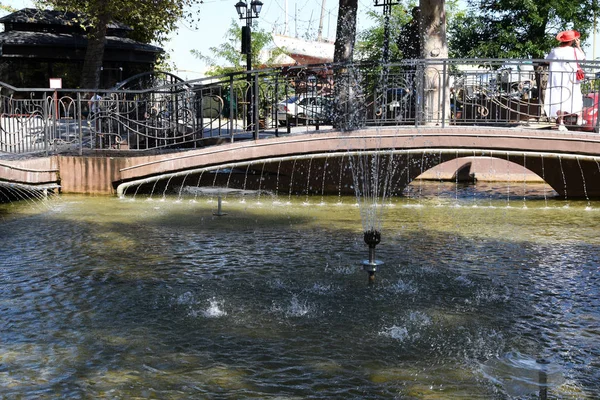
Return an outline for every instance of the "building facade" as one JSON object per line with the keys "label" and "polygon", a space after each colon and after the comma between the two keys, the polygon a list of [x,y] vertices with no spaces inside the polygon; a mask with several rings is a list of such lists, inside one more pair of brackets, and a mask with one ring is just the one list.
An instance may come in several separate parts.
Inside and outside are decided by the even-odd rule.
{"label": "building facade", "polygon": [[[4,31],[0,33],[0,81],[21,88],[47,88],[51,78],[61,78],[63,88],[78,88],[87,45],[87,39],[84,30],[78,22],[81,17],[74,13],[51,10],[42,10],[27,8],[2,17],[0,21],[4,26]],[[132,28],[114,21],[107,28],[106,42],[101,73],[100,88],[109,88],[121,81],[136,74],[153,70],[158,56],[164,51],[160,47],[138,42],[128,37]]]}

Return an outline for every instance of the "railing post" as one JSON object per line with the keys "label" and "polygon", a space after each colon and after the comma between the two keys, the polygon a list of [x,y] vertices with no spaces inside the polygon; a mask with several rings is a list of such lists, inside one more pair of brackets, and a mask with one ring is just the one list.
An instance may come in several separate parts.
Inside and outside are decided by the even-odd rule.
{"label": "railing post", "polygon": [[83,141],[82,120],[82,110],[81,97],[81,93],[77,91],[77,108],[78,116],[77,114],[78,122],[79,144],[79,148],[78,150],[80,157],[83,153]]}
{"label": "railing post", "polygon": [[253,120],[254,128],[254,133],[253,131],[254,140],[259,140],[259,106],[258,108],[259,103],[258,86],[259,88],[258,82],[259,74],[255,72],[253,79],[253,88],[252,105],[251,103],[252,109],[252,114],[254,121]]}
{"label": "railing post", "polygon": [[[116,133],[114,147],[120,149],[121,149],[121,144],[123,143],[124,139],[121,135],[124,131],[122,128],[122,124],[120,123],[115,124],[116,129]],[[120,95],[117,91],[113,94],[115,101],[116,105],[116,112],[119,119],[120,119],[122,107],[121,109],[121,100]]]}
{"label": "railing post", "polygon": [[58,101],[58,97],[53,94],[52,99],[53,105],[52,103],[53,123],[52,137],[53,147],[53,153],[56,154],[58,150],[57,139],[59,114]]}
{"label": "railing post", "polygon": [[230,75],[229,92],[229,126],[230,140],[233,144],[234,140],[234,122],[233,124],[234,118],[234,82],[233,75]]}
{"label": "railing post", "polygon": [[[198,111],[199,113],[199,117],[201,128],[201,138],[203,141],[205,137],[204,132],[204,112],[203,101],[204,95],[203,97],[204,90],[202,87],[199,91],[199,98],[196,102],[197,105],[199,109]],[[212,129],[212,122],[211,125],[210,129]]]}
{"label": "railing post", "polygon": [[442,105],[441,103],[442,108],[441,119],[442,117],[441,126],[443,128],[445,128],[446,120],[446,107],[447,93],[449,90],[448,83],[449,85],[449,78],[447,75],[448,71],[447,66],[447,60],[443,60],[442,75],[442,83],[440,86],[442,90]]}
{"label": "railing post", "polygon": [[[289,97],[289,80],[286,80],[285,87],[285,100],[287,101]],[[286,114],[286,131],[289,135],[291,133],[291,129],[290,122],[287,116],[287,112]]]}
{"label": "railing post", "polygon": [[278,107],[278,103],[279,81],[279,75],[275,75],[275,88],[273,101],[272,101],[274,105],[271,106],[272,121],[274,121],[275,129],[275,136],[278,137],[279,135]]}
{"label": "railing post", "polygon": [[44,149],[46,157],[49,153],[49,136],[50,114],[49,110],[53,106],[44,100],[47,98],[45,91],[42,96],[43,111],[44,129]]}
{"label": "railing post", "polygon": [[423,63],[417,63],[415,67],[415,77],[414,92],[415,100],[414,98],[415,110],[415,127],[419,127],[422,113],[423,101],[423,93],[424,65]]}

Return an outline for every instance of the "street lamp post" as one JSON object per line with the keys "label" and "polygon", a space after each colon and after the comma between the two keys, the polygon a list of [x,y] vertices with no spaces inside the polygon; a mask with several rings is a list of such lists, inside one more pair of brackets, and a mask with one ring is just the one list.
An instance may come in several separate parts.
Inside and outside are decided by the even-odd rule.
{"label": "street lamp post", "polygon": [[389,63],[389,24],[392,6],[400,3],[396,0],[375,0],[374,3],[375,7],[383,7],[384,23],[384,35],[383,52],[382,59],[383,63]]}
{"label": "street lamp post", "polygon": [[[252,92],[253,92],[252,81],[249,71],[253,70],[252,69],[251,32],[252,19],[258,18],[263,4],[260,0],[252,0],[249,7],[246,0],[241,0],[234,5],[239,16],[240,20],[245,20],[246,24],[242,27],[241,46],[241,54],[246,54],[247,70],[247,81],[248,85],[247,92],[246,101],[248,105],[247,120],[247,130],[250,130],[251,126],[256,123],[255,119],[256,109],[253,99]],[[256,137],[258,132],[257,125],[254,130]]]}

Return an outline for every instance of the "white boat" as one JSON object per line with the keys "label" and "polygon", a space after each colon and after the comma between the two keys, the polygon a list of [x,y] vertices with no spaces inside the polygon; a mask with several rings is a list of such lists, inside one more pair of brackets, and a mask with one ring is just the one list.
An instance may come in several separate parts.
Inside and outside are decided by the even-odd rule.
{"label": "white boat", "polygon": [[273,40],[276,47],[280,48],[300,65],[326,63],[333,62],[334,54],[334,43],[332,42],[323,40],[319,41],[309,41],[297,38],[276,34],[272,34]]}

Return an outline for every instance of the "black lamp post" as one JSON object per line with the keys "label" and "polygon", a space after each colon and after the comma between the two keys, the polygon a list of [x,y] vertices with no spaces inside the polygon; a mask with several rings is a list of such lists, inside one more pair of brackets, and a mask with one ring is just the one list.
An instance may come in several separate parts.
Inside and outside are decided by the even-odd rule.
{"label": "black lamp post", "polygon": [[384,23],[384,38],[383,49],[382,62],[387,64],[389,61],[389,23],[392,6],[400,3],[396,0],[375,0],[374,4],[376,8],[377,7],[383,7]]}
{"label": "black lamp post", "polygon": [[[263,3],[259,0],[252,0],[249,7],[246,0],[241,0],[234,5],[239,16],[240,20],[245,20],[246,24],[242,27],[241,46],[241,53],[247,55],[247,70],[248,72],[252,70],[251,30],[252,19],[257,18],[262,8]],[[252,81],[250,76],[248,73],[247,78],[248,85],[247,96],[248,109],[247,120],[247,129],[250,129],[254,120],[253,115],[256,111],[252,101],[252,89],[251,85]]]}

